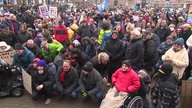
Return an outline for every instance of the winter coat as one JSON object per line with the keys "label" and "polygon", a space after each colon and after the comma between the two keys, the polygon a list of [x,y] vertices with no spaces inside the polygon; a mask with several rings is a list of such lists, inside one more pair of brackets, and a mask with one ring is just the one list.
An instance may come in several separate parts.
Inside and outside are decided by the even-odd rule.
{"label": "winter coat", "polygon": [[44,48],[41,49],[43,57],[45,58],[50,57],[53,61],[55,57],[58,52],[60,52],[60,51],[63,47],[63,45],[59,44],[52,44],[48,43],[49,49],[47,52]]}
{"label": "winter coat", "polygon": [[85,37],[87,36],[90,37],[91,36],[90,27],[88,25],[84,27],[82,26],[80,26],[77,30],[78,35],[80,36],[80,40],[81,40]]}
{"label": "winter coat", "polygon": [[162,56],[162,60],[165,62],[166,61],[166,57],[168,56],[170,57],[172,61],[171,64],[173,67],[173,74],[174,72],[177,76],[178,75],[179,80],[181,77],[182,79],[183,73],[185,69],[188,65],[189,63],[189,59],[187,50],[184,48],[181,50],[177,52],[176,53],[172,47],[171,49],[170,49]]}
{"label": "winter coat", "polygon": [[79,78],[78,73],[76,69],[72,67],[71,68],[65,75],[64,78],[64,82],[61,82],[60,79],[61,73],[63,72],[63,68],[62,66],[60,67],[59,68],[55,76],[56,86],[59,92],[60,91],[62,92],[65,88],[66,90],[66,92],[69,93],[71,92],[77,87]]}
{"label": "winter coat", "polygon": [[121,62],[123,58],[123,49],[124,51],[122,40],[121,42],[119,38],[118,40],[118,38],[114,40],[115,39],[110,38],[105,44],[104,51],[105,52],[109,55],[110,59],[110,63],[114,64],[121,63]]}
{"label": "winter coat", "polygon": [[140,70],[143,62],[144,56],[144,44],[142,39],[134,39],[136,40],[132,40],[129,47],[128,48],[125,55],[125,59],[127,59],[131,61],[131,65],[134,70]]}
{"label": "winter coat", "polygon": [[104,76],[106,79],[109,71],[110,66],[109,68],[109,63],[105,64],[107,65],[102,64],[100,60],[98,59],[100,58],[99,55],[97,55],[90,60],[90,61],[93,65],[93,66],[101,75],[103,79]]}
{"label": "winter coat", "polygon": [[89,73],[86,77],[83,73],[82,71],[80,76],[79,83],[79,84],[81,91],[87,91],[87,94],[90,96],[94,95],[99,91],[102,89],[104,89],[103,82],[102,78],[98,71],[93,68],[94,69],[90,72]]}
{"label": "winter coat", "polygon": [[19,32],[17,35],[18,42],[22,44],[26,42],[30,39],[33,39],[32,35],[27,31],[23,32]]}
{"label": "winter coat", "polygon": [[155,42],[157,48],[159,46],[161,42],[159,37],[157,36],[159,35],[153,34],[152,38]]}
{"label": "winter coat", "polygon": [[32,86],[35,88],[40,85],[43,84],[43,88],[52,87],[54,83],[55,79],[54,80],[54,75],[49,71],[47,69],[46,67],[43,74],[39,74],[38,71],[35,71],[34,75],[32,77]]}
{"label": "winter coat", "polygon": [[35,57],[33,53],[31,51],[24,47],[24,50],[22,54],[20,55],[19,55],[15,53],[13,57],[13,65],[16,65],[21,67],[25,69],[27,68],[30,63],[32,63]]}
{"label": "winter coat", "polygon": [[171,30],[170,29],[166,27],[162,28],[161,27],[157,27],[154,33],[158,35],[160,39],[161,43],[162,42],[166,41],[166,37],[170,35],[171,34]]}
{"label": "winter coat", "polygon": [[19,42],[18,41],[15,34],[12,32],[10,30],[8,35],[7,35],[2,32],[0,32],[0,41],[4,41],[9,45],[13,47],[14,47],[15,44]]}
{"label": "winter coat", "polygon": [[145,49],[144,54],[144,61],[143,61],[146,66],[153,66],[157,63],[158,59],[157,47],[155,41],[153,39],[149,39],[145,41],[144,40],[144,45]]}
{"label": "winter coat", "polygon": [[[81,47],[83,52],[88,55],[88,56],[92,58],[92,57],[96,55],[95,45],[94,44],[89,37],[84,37],[82,40],[82,47]],[[88,44],[85,43],[85,40],[89,41],[88,42]]]}
{"label": "winter coat", "polygon": [[75,24],[72,24],[70,28],[68,30],[68,39],[69,43],[73,43],[72,42],[75,36],[75,33],[78,28],[79,27]]}
{"label": "winter coat", "polygon": [[178,37],[180,37],[184,39],[184,43],[186,48],[188,48],[188,46],[186,44],[187,39],[191,36],[192,32],[192,31],[189,27],[189,29],[185,31],[183,30],[181,30]]}
{"label": "winter coat", "polygon": [[123,73],[122,68],[119,68],[112,76],[112,82],[116,88],[118,90],[116,91],[123,92],[132,93],[137,91],[140,87],[140,80],[137,73],[133,70],[134,69],[129,68],[124,72]]}
{"label": "winter coat", "polygon": [[40,48],[34,43],[34,47],[32,48],[27,46],[27,43],[23,43],[25,44],[21,45],[25,47],[33,53],[35,57],[42,58],[43,56],[42,57],[42,52]]}
{"label": "winter coat", "polygon": [[68,32],[67,28],[63,25],[64,26],[57,26],[54,31],[54,35],[56,39],[57,40],[61,43],[62,43],[68,39]]}
{"label": "winter coat", "polygon": [[169,44],[169,46],[166,42],[162,42],[158,48],[157,47],[157,51],[160,57],[164,54],[165,54],[165,52],[171,48],[172,46],[173,48],[173,44]]}
{"label": "winter coat", "polygon": [[151,98],[152,100],[157,99],[159,100],[157,104],[157,108],[176,108],[177,104],[178,104],[180,99],[179,96],[178,92],[177,91],[177,83],[178,83],[176,78],[173,76],[168,76],[168,78],[162,80],[161,78],[159,81],[158,81],[156,86],[152,94],[151,93]]}

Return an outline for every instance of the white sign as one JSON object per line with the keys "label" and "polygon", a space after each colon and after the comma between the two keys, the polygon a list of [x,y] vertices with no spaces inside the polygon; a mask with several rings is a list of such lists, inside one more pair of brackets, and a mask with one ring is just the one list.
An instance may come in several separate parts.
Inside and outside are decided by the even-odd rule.
{"label": "white sign", "polygon": [[26,90],[31,94],[32,94],[32,79],[30,75],[24,70],[22,68],[22,70],[23,84]]}

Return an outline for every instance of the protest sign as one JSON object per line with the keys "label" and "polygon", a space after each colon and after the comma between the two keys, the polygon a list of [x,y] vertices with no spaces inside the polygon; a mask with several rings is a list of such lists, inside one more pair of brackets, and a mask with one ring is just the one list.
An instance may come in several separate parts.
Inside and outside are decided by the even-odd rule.
{"label": "protest sign", "polygon": [[4,60],[5,61],[10,64],[14,63],[13,62],[13,56],[15,52],[14,50],[9,50],[11,51],[4,52],[0,52],[0,59]]}
{"label": "protest sign", "polygon": [[32,79],[30,75],[24,70],[22,69],[23,85],[27,91],[31,94],[32,94]]}
{"label": "protest sign", "polygon": [[56,18],[57,16],[57,7],[49,7],[49,17],[52,18]]}
{"label": "protest sign", "polygon": [[44,18],[47,16],[48,16],[48,8],[45,4],[44,6],[39,6],[39,11],[41,16]]}

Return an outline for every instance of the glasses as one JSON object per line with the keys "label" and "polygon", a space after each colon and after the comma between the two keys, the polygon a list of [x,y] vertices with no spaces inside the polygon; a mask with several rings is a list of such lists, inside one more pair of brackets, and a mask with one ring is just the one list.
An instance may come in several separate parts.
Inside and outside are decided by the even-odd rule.
{"label": "glasses", "polygon": [[69,68],[71,66],[69,65],[67,66],[63,66],[63,68]]}

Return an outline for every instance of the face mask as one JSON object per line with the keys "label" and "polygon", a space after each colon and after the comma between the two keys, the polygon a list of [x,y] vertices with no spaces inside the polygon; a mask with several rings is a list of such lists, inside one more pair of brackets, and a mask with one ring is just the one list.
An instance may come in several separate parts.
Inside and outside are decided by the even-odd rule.
{"label": "face mask", "polygon": [[39,75],[40,74],[43,74],[44,72],[44,70],[38,70]]}

